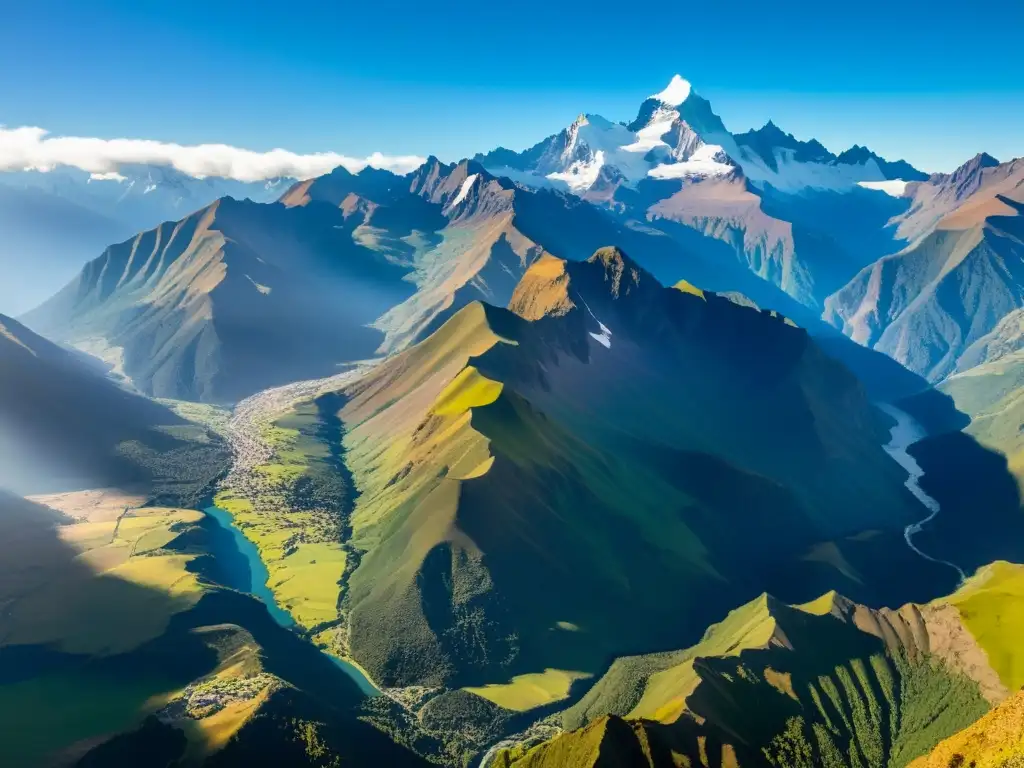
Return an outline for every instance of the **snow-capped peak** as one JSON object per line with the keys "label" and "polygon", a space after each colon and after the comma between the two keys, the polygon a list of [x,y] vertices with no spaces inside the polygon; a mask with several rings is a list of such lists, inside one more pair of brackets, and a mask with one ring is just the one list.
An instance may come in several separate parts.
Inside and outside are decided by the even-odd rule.
{"label": "snow-capped peak", "polygon": [[650,97],[660,101],[664,104],[671,106],[679,106],[688,98],[691,92],[691,83],[677,74],[672,77],[667,87],[660,92]]}

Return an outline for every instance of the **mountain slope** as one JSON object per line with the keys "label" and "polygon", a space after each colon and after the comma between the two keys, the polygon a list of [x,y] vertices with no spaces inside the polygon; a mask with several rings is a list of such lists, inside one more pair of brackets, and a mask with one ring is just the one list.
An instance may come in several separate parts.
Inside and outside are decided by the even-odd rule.
{"label": "mountain slope", "polygon": [[0,315],[0,486],[26,493],[48,492],[122,484],[151,491],[157,496],[171,493],[188,500],[222,470],[228,454],[224,445],[201,428],[189,424],[159,404],[121,390],[82,357],[51,344],[14,321]]}
{"label": "mountain slope", "polygon": [[[685,285],[668,290],[613,248],[580,263],[544,256],[526,272],[507,311],[476,303],[464,307],[425,341],[390,359],[343,392],[344,456],[359,494],[350,516],[351,544],[363,553],[347,584],[343,606],[351,655],[384,685],[497,683],[545,669],[594,670],[615,647],[657,646],[698,627],[722,602],[749,595],[764,579],[794,592],[839,581],[867,594],[885,588],[886,579],[854,574],[834,551],[848,551],[854,563],[863,531],[881,531],[868,548],[902,541],[902,525],[923,515],[904,487],[901,471],[879,447],[887,439],[884,423],[850,374],[819,351],[805,333],[779,317]],[[889,567],[908,568],[901,542]],[[687,584],[667,599],[658,584]]]}
{"label": "mountain slope", "polygon": [[[629,250],[645,268],[667,285],[684,277],[710,290],[742,292],[757,304],[781,309],[818,334],[816,312],[791,300],[776,284],[812,303],[816,293],[845,279],[860,264],[802,223],[794,225],[765,213],[764,203],[741,178],[708,179],[694,185],[682,180],[643,180],[635,190],[614,189],[599,207],[577,196],[551,189],[529,189],[492,175],[471,160],[448,166],[431,157],[422,167],[405,177],[369,168],[355,175],[343,169],[292,186],[275,206],[224,199],[178,222],[166,224],[109,249],[60,294],[24,318],[38,330],[104,358],[143,393],[210,402],[233,402],[263,387],[334,373],[338,364],[401,350],[429,335],[461,308],[476,300],[504,306],[526,268],[544,253],[579,261],[610,242]],[[872,369],[870,353],[838,348],[841,337],[828,345],[860,372]],[[615,211],[622,198],[637,215]],[[814,268],[799,254],[817,254]],[[873,371],[864,377],[873,387],[878,379]],[[709,110],[703,122],[717,121]]]}
{"label": "mountain slope", "polygon": [[58,168],[47,171],[0,172],[0,230],[5,234],[0,246],[0,269],[6,277],[0,288],[0,311],[10,315],[20,314],[41,303],[74,277],[80,266],[110,243],[118,242],[165,221],[177,219],[226,195],[269,203],[279,194],[280,181],[250,183],[214,178],[196,179],[169,168],[130,164],[115,174],[94,175],[74,169]]}
{"label": "mountain slope", "polygon": [[[970,423],[964,430],[983,445],[1004,455],[1008,463],[1008,469],[1017,479],[1018,484],[1024,487],[1024,435],[1021,430],[1024,419],[1024,352],[1020,348],[1018,334],[1021,312],[1018,310],[1009,314],[984,341],[989,343],[978,343],[977,351],[983,361],[940,382],[938,389],[951,397],[958,410],[970,416]],[[970,356],[972,348],[964,357]]]}
{"label": "mountain slope", "polygon": [[1019,160],[997,166],[980,156],[951,174],[932,177],[929,181],[915,185],[912,207],[899,222],[898,232],[913,240],[909,247],[862,270],[850,283],[827,299],[825,317],[857,342],[885,353],[934,382],[980,361],[975,352],[968,352],[1024,301],[1024,219],[1019,215],[1024,206],[1024,164]]}
{"label": "mountain slope", "polygon": [[50,337],[84,345],[97,339],[120,358],[123,371],[140,391],[154,396],[229,403],[271,385],[330,374],[338,364],[372,356],[383,336],[365,326],[411,291],[402,279],[408,270],[355,243],[341,211],[323,202],[297,209],[224,198],[176,223],[167,223],[108,249],[59,294],[24,317],[26,322]]}
{"label": "mountain slope", "polygon": [[975,723],[940,743],[930,754],[914,761],[910,768],[947,768],[952,765],[972,765],[976,768],[1014,768],[1024,762],[1024,691],[1020,691],[1012,698],[1002,703]]}
{"label": "mountain slope", "polygon": [[[948,738],[924,764],[946,766],[956,746],[977,742],[980,725],[1002,723],[1004,739],[1011,734],[1016,704],[1012,698],[962,734],[954,735],[1012,694],[1014,679],[1002,663],[1015,637],[1015,624],[1004,625],[994,618],[1005,613],[1006,606],[982,602],[998,595],[1007,584],[1019,582],[1021,566],[999,565],[999,585],[986,568],[954,595],[928,604],[873,610],[830,592],[805,605],[788,606],[766,595],[729,613],[725,620],[711,627],[699,644],[685,650],[619,659],[576,705],[560,714],[567,732],[531,748],[527,742],[497,755],[494,766],[604,765],[615,754],[632,756],[614,764],[658,767],[685,764],[709,766],[904,766]],[[996,628],[978,631],[981,620]]]}
{"label": "mountain slope", "polygon": [[416,293],[384,314],[374,325],[387,334],[380,351],[396,352],[428,335],[461,308],[477,299],[504,306],[526,268],[544,253],[572,260],[584,260],[599,247],[612,242],[637,254],[642,265],[664,282],[675,282],[684,275],[708,287],[751,291],[756,299],[762,299],[761,280],[751,277],[741,263],[723,259],[720,252],[703,252],[685,240],[681,242],[648,225],[620,221],[575,196],[550,189],[528,189],[494,176],[472,160],[448,166],[431,157],[421,168],[404,178],[378,171],[353,175],[340,169],[329,175],[295,185],[282,199],[289,205],[304,205],[314,199],[342,208],[357,243],[410,267]]}

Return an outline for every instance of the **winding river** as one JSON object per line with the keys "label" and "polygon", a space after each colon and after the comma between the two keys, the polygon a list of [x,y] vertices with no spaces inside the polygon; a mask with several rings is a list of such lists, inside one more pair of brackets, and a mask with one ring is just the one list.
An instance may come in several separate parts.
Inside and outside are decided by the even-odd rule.
{"label": "winding river", "polygon": [[953,563],[933,557],[922,551],[914,542],[913,537],[921,531],[924,525],[934,519],[940,510],[940,503],[924,491],[919,482],[924,472],[916,460],[906,451],[910,446],[927,436],[926,432],[914,418],[904,411],[890,404],[879,403],[877,407],[897,421],[890,431],[890,442],[883,448],[909,473],[905,485],[930,513],[924,519],[905,527],[904,537],[908,546],[918,555],[926,560],[953,568],[959,575],[961,582],[967,579],[963,569]]}
{"label": "winding river", "polygon": [[[294,629],[295,623],[291,615],[279,605],[268,585],[269,573],[259,554],[257,547],[234,525],[232,517],[227,511],[215,506],[209,506],[203,510],[207,516],[216,522],[221,529],[229,534],[235,549],[244,558],[248,565],[248,572],[244,577],[236,576],[236,580],[249,583],[231,585],[253,595],[265,604],[272,618],[282,627]],[[323,653],[328,658],[356,683],[362,693],[369,697],[380,695],[380,692],[359,668],[331,654]]]}

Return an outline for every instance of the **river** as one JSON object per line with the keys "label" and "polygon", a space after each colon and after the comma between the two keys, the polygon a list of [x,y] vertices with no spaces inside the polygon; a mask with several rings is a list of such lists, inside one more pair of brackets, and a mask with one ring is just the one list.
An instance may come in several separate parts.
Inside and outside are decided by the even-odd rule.
{"label": "river", "polygon": [[[269,573],[259,554],[257,547],[234,525],[232,516],[227,511],[215,506],[209,506],[204,509],[205,514],[216,522],[221,529],[229,534],[236,550],[244,559],[248,566],[247,574],[242,575],[239,568],[232,568],[233,581],[246,582],[228,585],[253,595],[265,604],[272,618],[282,627],[295,629],[295,622],[291,615],[279,606],[267,583],[269,579]],[[359,668],[331,654],[325,653],[327,657],[353,680],[364,694],[369,697],[380,695],[380,692]],[[238,556],[224,558],[225,561],[239,561]]]}
{"label": "river", "polygon": [[958,572],[961,582],[967,579],[963,569],[953,563],[930,556],[919,548],[914,542],[913,537],[921,531],[924,525],[934,519],[941,509],[939,502],[928,494],[921,486],[919,481],[925,472],[907,450],[911,445],[928,436],[926,432],[914,418],[904,411],[890,404],[879,403],[877,407],[897,421],[890,431],[890,442],[883,448],[909,473],[905,485],[930,513],[916,523],[909,524],[904,530],[904,537],[911,550],[926,560],[952,568]]}

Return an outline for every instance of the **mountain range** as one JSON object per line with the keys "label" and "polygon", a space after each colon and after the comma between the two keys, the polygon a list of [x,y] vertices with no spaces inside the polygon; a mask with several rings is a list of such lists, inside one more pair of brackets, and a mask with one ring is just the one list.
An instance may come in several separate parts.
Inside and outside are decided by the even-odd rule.
{"label": "mountain range", "polygon": [[927,181],[909,186],[910,208],[894,220],[898,233],[910,243],[907,247],[868,266],[826,301],[826,317],[857,342],[881,351],[934,382],[985,361],[1001,333],[999,327],[1021,304],[1021,261],[1024,256],[1024,163],[1019,160],[1002,164],[982,153],[950,174],[936,174]]}
{"label": "mountain range", "polygon": [[288,765],[673,766],[1000,766],[1020,751],[1021,630],[1024,626],[1024,449],[1022,288],[1024,165],[979,155],[950,174],[929,174],[858,145],[837,153],[774,125],[735,134],[679,75],[621,124],[590,113],[524,151],[500,149],[448,164],[433,156],[407,175],[373,168],[249,184],[136,165],[98,176],[60,169],[0,174],[0,221],[13,223],[0,263],[17,320],[0,314],[0,738],[20,765]]}
{"label": "mountain range", "polygon": [[0,228],[5,234],[0,246],[0,269],[15,270],[22,278],[16,285],[7,281],[0,285],[0,310],[10,314],[25,312],[53,294],[64,283],[73,277],[82,264],[111,244],[166,221],[180,218],[224,196],[267,202],[274,200],[288,184],[284,180],[250,183],[214,178],[197,179],[168,167],[131,164],[109,174],[92,174],[71,168],[58,168],[46,171],[0,172]]}
{"label": "mountain range", "polygon": [[[101,354],[146,394],[222,403],[235,401],[274,384],[330,374],[339,365],[402,350],[435,329],[461,307],[477,299],[504,306],[525,269],[544,253],[579,261],[607,243],[617,243],[666,285],[685,278],[712,291],[739,291],[757,304],[779,309],[827,341],[825,347],[864,377],[870,387],[913,389],[921,387],[901,369],[848,343],[817,316],[817,311],[784,292],[823,281],[837,286],[860,265],[830,237],[809,230],[810,223],[827,221],[838,239],[869,219],[879,226],[894,212],[890,195],[860,188],[804,196],[759,192],[738,172],[699,181],[650,178],[616,192],[628,206],[545,187],[526,187],[504,176],[494,176],[475,160],[448,165],[432,158],[406,177],[368,167],[356,175],[340,167],[326,176],[293,184],[275,205],[223,198],[177,222],[168,222],[108,249],[57,295],[23,317],[26,323],[53,338]],[[796,207],[812,211],[793,223],[770,215]],[[260,348],[248,348],[249,337],[234,330],[262,327]],[[341,306],[331,300],[338,289],[350,298]]]}

